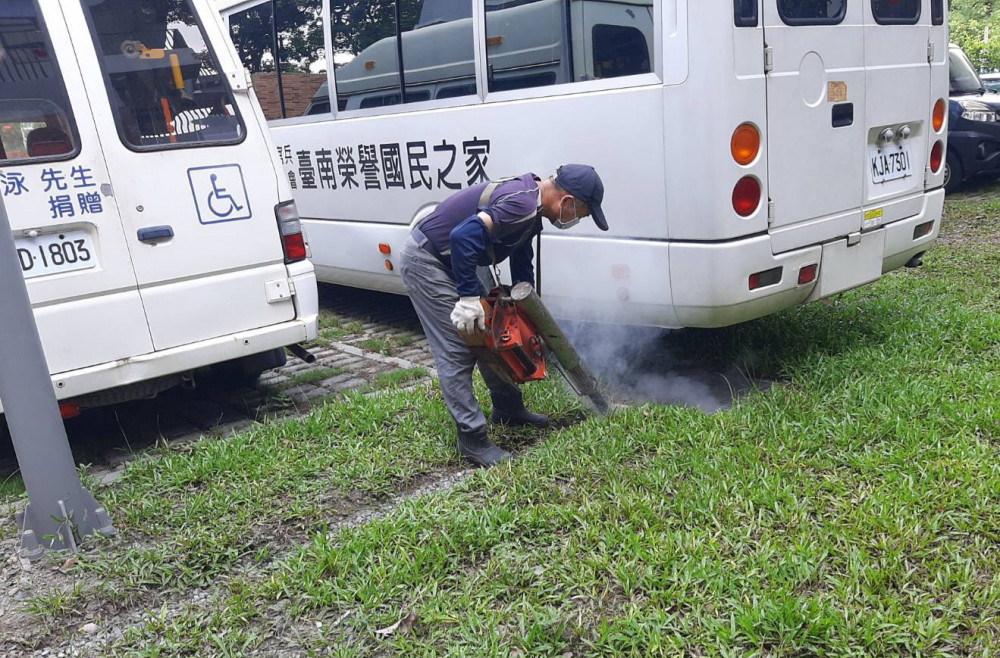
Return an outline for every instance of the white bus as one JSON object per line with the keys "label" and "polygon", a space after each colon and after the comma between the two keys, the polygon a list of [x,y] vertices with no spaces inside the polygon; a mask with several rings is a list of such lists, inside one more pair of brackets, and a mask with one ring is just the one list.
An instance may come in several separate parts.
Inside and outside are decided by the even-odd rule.
{"label": "white bus", "polygon": [[712,327],[737,323],[862,285],[908,263],[915,264],[937,236],[942,212],[948,81],[946,8],[941,0],[319,0],[215,0],[240,57],[251,73],[306,227],[318,276],[323,281],[402,293],[394,259],[413,225],[452,191],[483,180],[531,171],[545,176],[563,162],[592,163],[605,181],[609,234],[587,226],[541,237],[540,291],[557,316],[669,327]]}
{"label": "white bus", "polygon": [[0,188],[56,393],[67,418],[87,407],[152,395],[187,380],[194,369],[223,363],[248,375],[284,361],[284,347],[315,337],[318,311],[316,284],[289,187],[256,103],[248,90],[242,65],[233,56],[216,14],[206,0],[3,0],[0,4]]}

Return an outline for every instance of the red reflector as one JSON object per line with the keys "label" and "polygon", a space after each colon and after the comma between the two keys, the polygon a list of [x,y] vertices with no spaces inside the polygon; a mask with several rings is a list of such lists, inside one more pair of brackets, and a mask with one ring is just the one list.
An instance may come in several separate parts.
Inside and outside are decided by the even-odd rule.
{"label": "red reflector", "polygon": [[381,254],[387,255],[391,254],[391,246],[387,243],[379,243],[379,250]]}
{"label": "red reflector", "polygon": [[759,206],[761,197],[761,187],[759,181],[755,178],[751,176],[746,176],[737,183],[732,194],[732,201],[733,207],[737,214],[742,217],[747,217],[753,214]]}
{"label": "red reflector", "polygon": [[918,225],[914,228],[913,235],[914,240],[921,238],[931,233],[933,229],[934,222],[930,221]]}
{"label": "red reflector", "polygon": [[306,257],[306,249],[302,233],[296,233],[282,236],[285,256],[285,261],[289,263],[304,260]]}
{"label": "red reflector", "polygon": [[78,404],[74,403],[60,403],[59,408],[62,419],[70,419],[81,415],[82,413]]}
{"label": "red reflector", "polygon": [[394,270],[394,266],[390,260],[386,259],[384,263],[386,270],[390,271],[390,272]]}
{"label": "red reflector", "polygon": [[944,146],[942,141],[937,141],[933,146],[930,157],[930,165],[932,172],[936,174],[940,172],[943,161],[943,152]]}
{"label": "red reflector", "polygon": [[798,280],[798,284],[801,285],[807,284],[813,282],[816,278],[818,266],[817,264],[812,264],[801,268],[799,271]]}

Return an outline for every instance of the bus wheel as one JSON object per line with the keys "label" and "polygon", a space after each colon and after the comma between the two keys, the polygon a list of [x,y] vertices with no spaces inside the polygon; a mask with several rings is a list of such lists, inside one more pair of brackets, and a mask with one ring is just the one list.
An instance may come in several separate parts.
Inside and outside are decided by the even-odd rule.
{"label": "bus wheel", "polygon": [[961,185],[963,181],[963,171],[961,163],[957,156],[950,150],[947,152],[944,175],[944,186],[946,193],[951,193],[956,191]]}

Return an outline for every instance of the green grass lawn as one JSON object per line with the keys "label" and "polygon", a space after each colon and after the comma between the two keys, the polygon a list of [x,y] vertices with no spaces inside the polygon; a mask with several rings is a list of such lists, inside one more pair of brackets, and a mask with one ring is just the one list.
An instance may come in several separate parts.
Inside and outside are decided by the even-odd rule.
{"label": "green grass lawn", "polygon": [[[210,605],[187,603],[132,627],[113,649],[116,655],[238,655],[287,647],[309,655],[360,656],[930,656],[997,655],[1000,633],[1000,202],[978,197],[950,200],[941,242],[927,255],[923,269],[896,272],[874,285],[742,326],[680,334],[679,348],[725,364],[734,362],[781,383],[711,418],[695,410],[647,405],[581,421],[580,409],[553,382],[526,387],[530,405],[561,420],[561,430],[509,433],[500,441],[523,452],[511,465],[477,473],[449,490],[417,497],[367,522],[337,526],[354,511],[455,467],[450,423],[435,388],[337,400],[300,420],[272,423],[230,439],[201,442],[190,451],[138,460],[102,496],[124,539],[81,556],[75,570],[87,586],[50,603],[158,606],[197,587],[214,586]],[[300,532],[304,541],[281,541]]]}

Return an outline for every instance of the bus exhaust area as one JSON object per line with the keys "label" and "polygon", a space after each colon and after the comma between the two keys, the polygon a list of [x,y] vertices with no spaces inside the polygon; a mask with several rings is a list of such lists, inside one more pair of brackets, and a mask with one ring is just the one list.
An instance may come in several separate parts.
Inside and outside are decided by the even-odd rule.
{"label": "bus exhaust area", "polygon": [[487,330],[465,338],[493,368],[519,384],[546,379],[551,371],[557,372],[567,388],[590,410],[603,415],[620,407],[648,402],[696,408],[710,414],[730,408],[735,401],[755,390],[768,390],[771,381],[756,378],[735,364],[720,366],[678,357],[672,333],[662,330],[611,324],[557,322],[531,284],[521,283],[508,290],[497,289],[484,304],[487,311]]}

